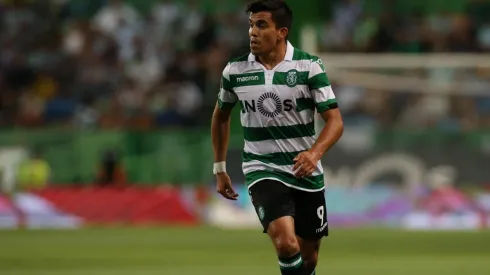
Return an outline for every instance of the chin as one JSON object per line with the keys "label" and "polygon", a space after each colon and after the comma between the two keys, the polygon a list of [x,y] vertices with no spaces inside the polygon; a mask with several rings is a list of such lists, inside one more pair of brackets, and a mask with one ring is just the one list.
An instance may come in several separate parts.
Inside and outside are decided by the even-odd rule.
{"label": "chin", "polygon": [[251,48],[250,49],[251,53],[254,55],[260,55],[261,51],[257,49]]}

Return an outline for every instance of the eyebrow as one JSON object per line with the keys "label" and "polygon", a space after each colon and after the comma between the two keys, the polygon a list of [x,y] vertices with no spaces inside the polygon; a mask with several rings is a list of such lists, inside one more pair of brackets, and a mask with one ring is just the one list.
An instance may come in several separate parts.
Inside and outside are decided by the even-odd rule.
{"label": "eyebrow", "polygon": [[[255,23],[255,24],[264,23],[268,24],[268,22],[264,19],[258,19]],[[253,20],[249,19],[249,22],[252,23],[252,21]]]}

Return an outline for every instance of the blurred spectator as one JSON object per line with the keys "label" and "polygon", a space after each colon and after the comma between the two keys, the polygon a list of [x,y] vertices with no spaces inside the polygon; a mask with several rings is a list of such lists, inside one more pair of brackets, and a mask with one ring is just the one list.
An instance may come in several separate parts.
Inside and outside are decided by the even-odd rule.
{"label": "blurred spectator", "polygon": [[84,97],[80,103],[76,108],[74,114],[74,124],[81,128],[92,128],[96,127],[99,119],[99,111],[95,103],[95,99],[92,95],[88,94],[84,96]]}
{"label": "blurred spectator", "polygon": [[[203,117],[209,116],[214,106],[222,71],[230,57],[245,54],[248,50],[247,24],[248,16],[243,10],[244,1],[229,1],[221,2],[189,0],[146,0],[142,2],[125,0],[61,1],[27,1],[20,0],[0,3],[0,126],[38,127],[49,125],[59,125],[75,127],[149,130],[158,127],[201,126],[210,122]],[[327,6],[318,25],[320,50],[328,52],[391,52],[412,53],[435,52],[490,52],[490,21],[489,2],[484,0],[469,0],[461,11],[450,11],[444,7],[431,10],[418,2],[375,0],[335,0],[318,6]],[[334,85],[348,123],[354,124],[363,123],[379,127],[435,127],[446,130],[479,128],[490,123],[487,98],[466,97],[464,107],[454,103],[458,99],[448,94],[409,96],[402,92],[393,93],[370,90],[352,85]],[[482,85],[482,90],[489,89],[490,73],[436,68],[413,74],[427,79],[427,86],[440,87],[455,79]]]}
{"label": "blurred spectator", "polygon": [[98,30],[111,35],[115,35],[119,28],[124,25],[132,25],[136,23],[139,18],[139,16],[136,10],[122,0],[109,0],[106,6],[102,7],[95,16],[93,20],[94,27]]}
{"label": "blurred spectator", "polygon": [[100,186],[122,186],[126,185],[126,174],[123,166],[120,162],[119,155],[118,157],[117,153],[111,150],[107,150],[102,156],[101,162],[97,173],[96,184]]}
{"label": "blurred spectator", "polygon": [[162,70],[161,65],[157,56],[156,48],[150,44],[145,44],[143,39],[140,37],[135,37],[132,42],[134,49],[134,53],[132,57],[127,60],[125,68],[125,74],[129,77],[134,81],[136,86],[140,89],[147,90],[153,86],[158,80],[162,75]]}
{"label": "blurred spectator", "polygon": [[153,34],[155,39],[160,43],[164,42],[166,40],[171,39],[177,34],[176,30],[178,22],[182,16],[183,12],[180,6],[175,2],[171,0],[161,0],[156,3],[152,9],[151,18],[155,24],[156,30]]}

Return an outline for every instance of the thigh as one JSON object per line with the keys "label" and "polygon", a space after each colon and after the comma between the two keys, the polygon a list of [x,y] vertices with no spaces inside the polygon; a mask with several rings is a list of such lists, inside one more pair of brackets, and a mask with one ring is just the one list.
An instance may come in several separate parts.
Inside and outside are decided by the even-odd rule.
{"label": "thigh", "polygon": [[293,217],[289,216],[284,216],[279,218],[278,218],[271,222],[269,224],[267,232],[276,250],[277,255],[281,257],[289,257],[297,254],[301,250],[299,245],[299,241],[295,234],[294,221]]}
{"label": "thigh", "polygon": [[312,192],[308,192],[297,190],[295,190],[294,195],[295,208],[296,212],[295,219],[295,226],[296,234],[303,240],[315,241],[320,239],[325,236],[328,236],[328,228],[327,213],[325,197],[325,191]]}
{"label": "thigh", "polygon": [[270,223],[282,217],[290,216],[294,218],[295,212],[295,207],[290,188],[277,181],[271,180],[263,180],[253,185],[249,190],[250,196],[258,217],[263,227],[263,232],[267,233]]}

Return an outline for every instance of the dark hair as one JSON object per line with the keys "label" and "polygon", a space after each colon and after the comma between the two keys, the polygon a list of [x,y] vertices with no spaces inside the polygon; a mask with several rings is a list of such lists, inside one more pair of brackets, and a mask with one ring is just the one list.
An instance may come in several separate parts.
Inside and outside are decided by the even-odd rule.
{"label": "dark hair", "polygon": [[292,26],[293,16],[292,11],[284,0],[256,0],[251,3],[247,6],[246,13],[255,13],[264,11],[272,13],[272,19],[275,24],[277,28],[286,28],[290,31]]}

